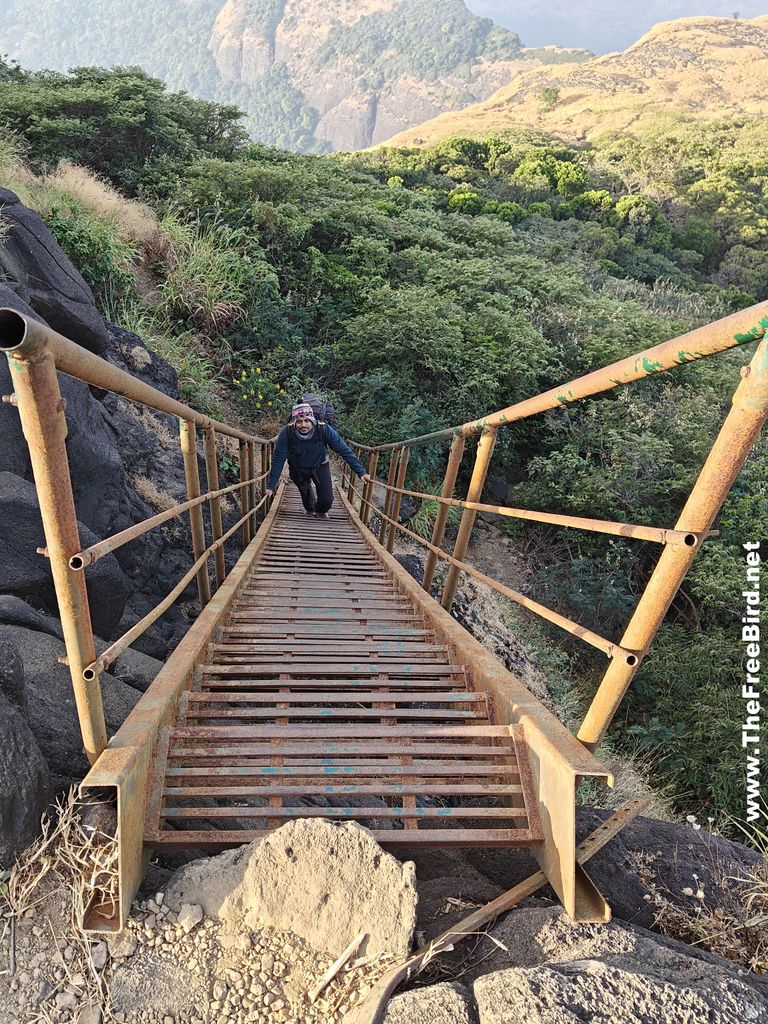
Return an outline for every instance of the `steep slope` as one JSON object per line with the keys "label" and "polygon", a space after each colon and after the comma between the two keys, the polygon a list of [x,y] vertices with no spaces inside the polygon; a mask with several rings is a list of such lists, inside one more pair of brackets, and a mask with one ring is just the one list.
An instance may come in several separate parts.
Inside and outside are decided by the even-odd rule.
{"label": "steep slope", "polygon": [[588,51],[562,51],[554,47],[526,51],[516,33],[470,13],[462,0],[136,0],[10,0],[0,12],[3,47],[26,67],[64,70],[80,64],[138,64],[176,89],[185,89],[198,96],[237,104],[248,113],[248,127],[258,141],[303,150],[356,149],[375,144],[414,123],[486,98],[528,68],[554,61],[588,59]]}
{"label": "steep slope", "polygon": [[657,25],[626,51],[606,55],[580,65],[563,65],[532,70],[520,76],[485,101],[436,118],[389,139],[387,145],[429,145],[455,134],[478,136],[516,126],[529,126],[576,141],[609,130],[637,130],[666,111],[684,111],[695,119],[768,114],[768,15],[749,21],[710,17],[682,19]]}

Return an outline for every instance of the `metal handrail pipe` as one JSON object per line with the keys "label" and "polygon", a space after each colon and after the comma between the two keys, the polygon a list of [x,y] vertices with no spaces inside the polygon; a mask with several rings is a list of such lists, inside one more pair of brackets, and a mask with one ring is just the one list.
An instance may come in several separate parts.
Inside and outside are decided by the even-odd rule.
{"label": "metal handrail pipe", "polygon": [[253,439],[260,442],[270,440],[252,435],[211,418],[174,399],[65,337],[43,324],[9,308],[0,308],[0,350],[12,357],[32,359],[46,350],[52,353],[57,370],[90,385],[113,393],[163,413],[192,422],[204,429],[212,426],[218,433],[246,441]]}
{"label": "metal handrail pipe", "polygon": [[244,487],[263,478],[265,474],[260,477],[203,494],[136,524],[77,553],[69,559],[69,567],[76,571],[83,570],[103,557],[168,521],[179,516],[191,508]]}
{"label": "metal handrail pipe", "polygon": [[518,604],[524,607],[604,653],[608,657],[633,668],[640,660],[639,653],[608,640],[552,610],[487,576],[464,561],[460,561],[444,550],[432,544],[424,538],[378,510],[377,513],[398,529],[434,553],[440,559],[444,560]]}
{"label": "metal handrail pipe", "polygon": [[571,403],[741,345],[762,339],[768,330],[768,301],[764,301],[623,359],[564,384],[473,421],[420,436],[367,448],[381,451],[403,446],[415,447],[449,439],[456,434],[467,436],[478,434],[487,427],[500,427],[557,407]]}
{"label": "metal handrail pipe", "polygon": [[[697,546],[702,538],[715,534],[719,531],[707,531],[703,534],[617,522],[485,504],[428,493],[394,487],[390,488],[404,495],[437,502],[443,505],[463,508],[495,515],[539,522],[665,544],[675,544],[693,548]],[[388,491],[389,487],[384,480],[374,479],[372,484]]]}
{"label": "metal handrail pipe", "polygon": [[255,508],[251,509],[220,538],[205,549],[185,575],[167,596],[151,611],[138,622],[126,633],[112,644],[94,661],[83,670],[83,678],[87,681],[92,681],[105,670],[168,609],[205,564],[208,558],[232,536],[242,525],[244,520],[255,515],[267,499],[266,494]]}

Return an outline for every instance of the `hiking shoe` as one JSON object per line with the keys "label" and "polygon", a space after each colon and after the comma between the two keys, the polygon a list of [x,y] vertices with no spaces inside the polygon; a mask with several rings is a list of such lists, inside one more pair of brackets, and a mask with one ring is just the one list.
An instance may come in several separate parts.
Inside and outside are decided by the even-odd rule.
{"label": "hiking shoe", "polygon": [[329,520],[330,517],[329,517],[328,513],[315,513],[315,517],[322,520]]}
{"label": "hiking shoe", "polygon": [[312,510],[306,510],[305,508],[305,513],[307,517],[313,517],[317,514]]}

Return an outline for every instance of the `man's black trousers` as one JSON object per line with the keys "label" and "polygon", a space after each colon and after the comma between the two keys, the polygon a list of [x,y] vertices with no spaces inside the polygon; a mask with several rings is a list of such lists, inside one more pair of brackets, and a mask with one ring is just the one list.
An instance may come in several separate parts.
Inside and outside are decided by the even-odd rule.
{"label": "man's black trousers", "polygon": [[325,513],[331,508],[333,501],[333,487],[330,468],[330,464],[327,462],[312,470],[295,468],[289,465],[289,472],[290,478],[298,487],[304,507],[308,512]]}

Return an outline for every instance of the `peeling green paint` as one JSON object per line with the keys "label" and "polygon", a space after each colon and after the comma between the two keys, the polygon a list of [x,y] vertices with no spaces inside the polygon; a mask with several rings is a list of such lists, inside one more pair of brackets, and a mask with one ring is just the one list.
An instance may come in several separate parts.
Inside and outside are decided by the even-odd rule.
{"label": "peeling green paint", "polygon": [[762,338],[768,330],[768,316],[761,318],[758,324],[747,332],[734,335],[734,339],[740,344],[745,343]]}
{"label": "peeling green paint", "polygon": [[654,373],[664,369],[664,364],[659,361],[650,359],[645,355],[642,360],[643,369],[648,373]]}

